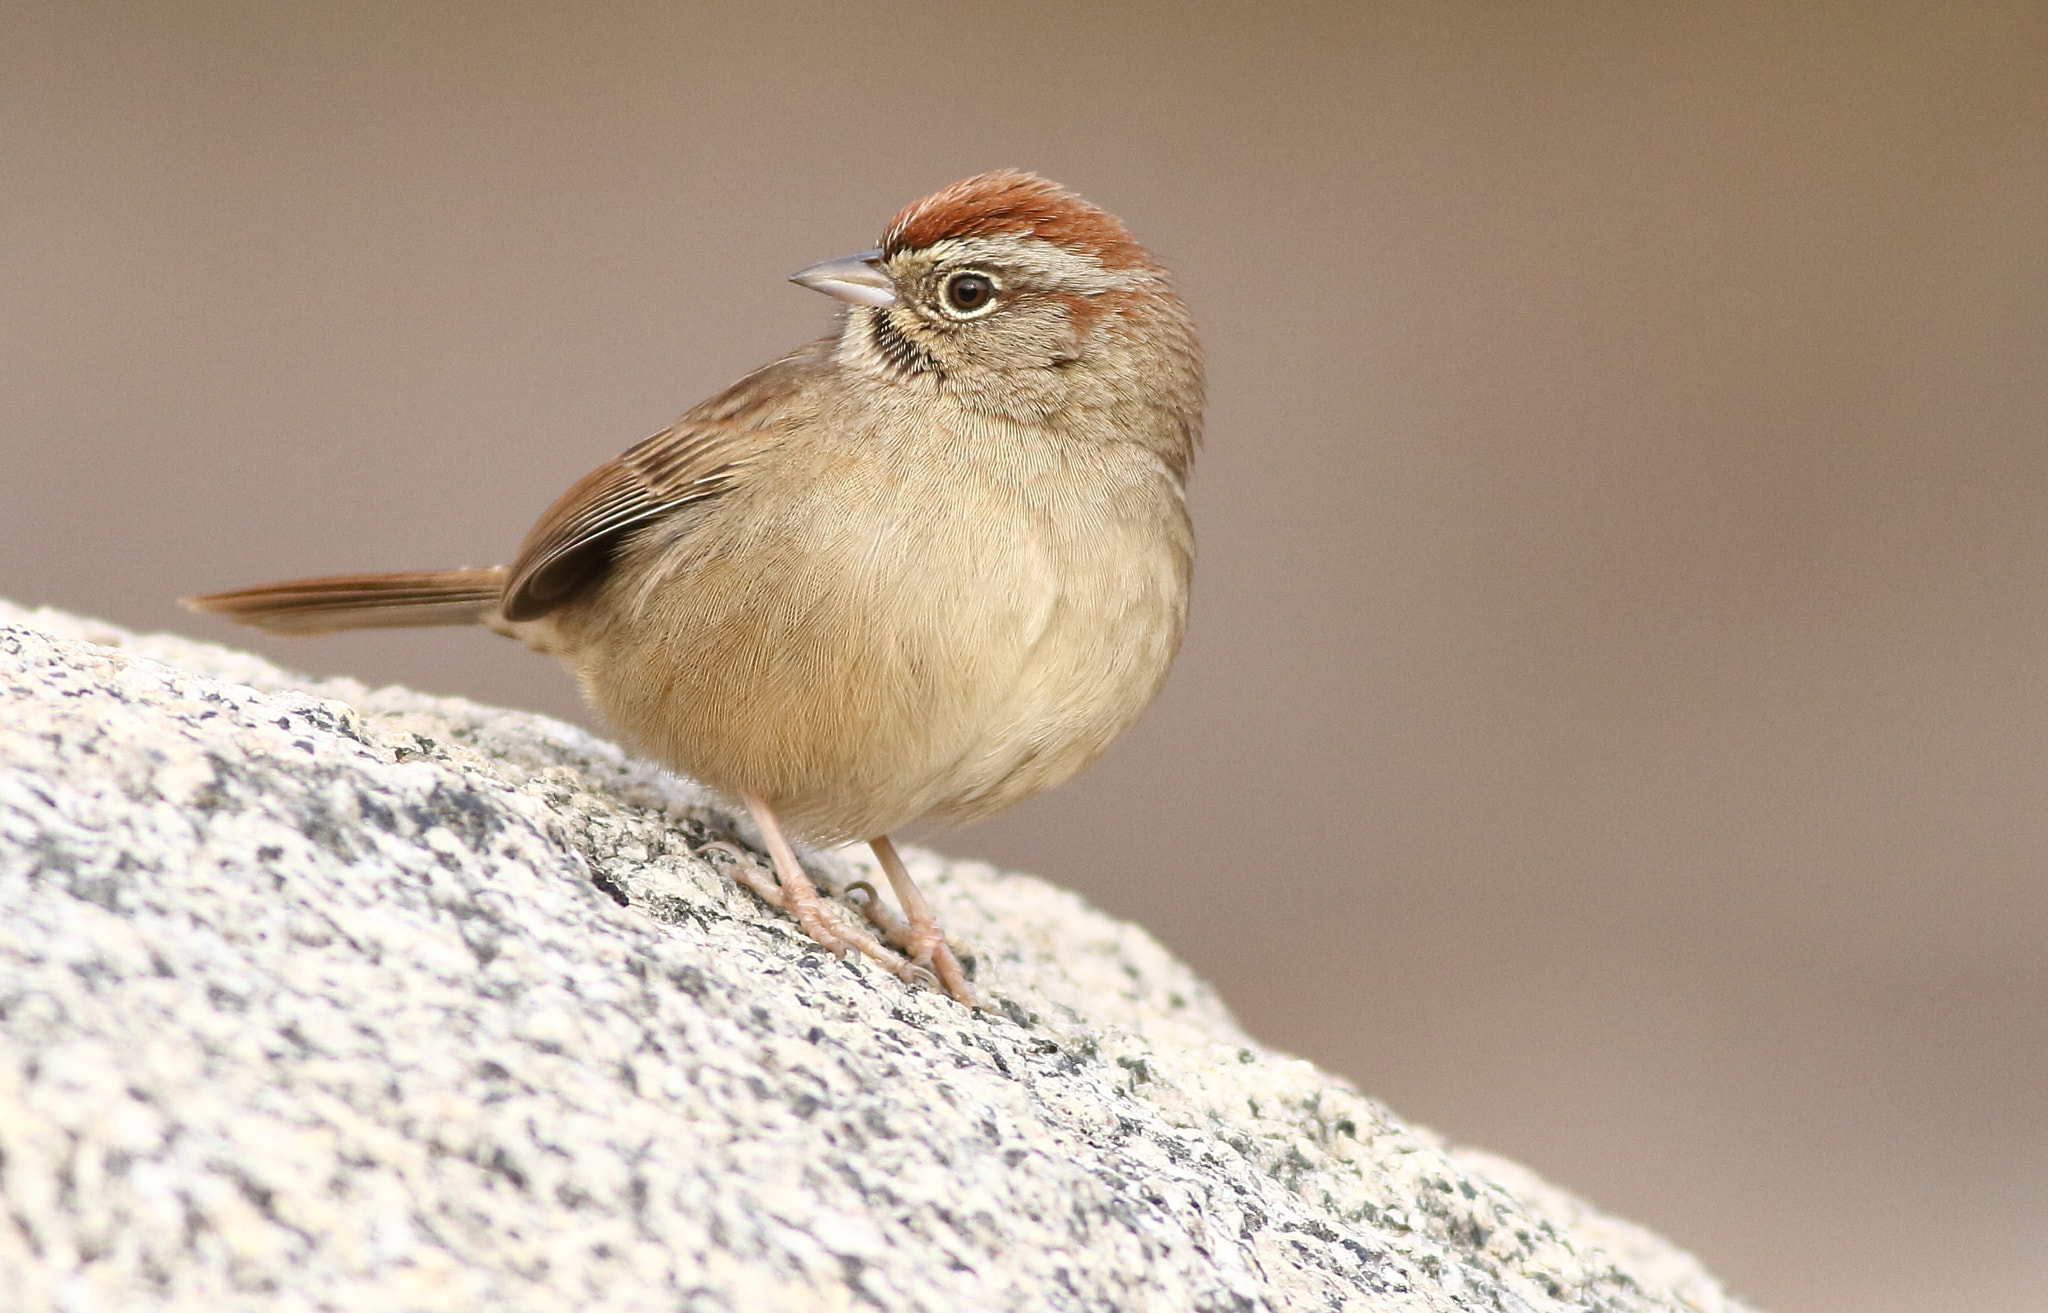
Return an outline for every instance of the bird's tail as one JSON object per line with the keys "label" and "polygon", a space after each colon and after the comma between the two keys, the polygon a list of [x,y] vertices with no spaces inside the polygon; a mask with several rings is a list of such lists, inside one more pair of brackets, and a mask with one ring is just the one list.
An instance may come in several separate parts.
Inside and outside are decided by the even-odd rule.
{"label": "bird's tail", "polygon": [[310,634],[362,628],[436,626],[485,623],[495,615],[508,573],[503,567],[376,574],[343,575],[279,582],[181,599],[190,610],[222,614],[238,622],[279,634]]}

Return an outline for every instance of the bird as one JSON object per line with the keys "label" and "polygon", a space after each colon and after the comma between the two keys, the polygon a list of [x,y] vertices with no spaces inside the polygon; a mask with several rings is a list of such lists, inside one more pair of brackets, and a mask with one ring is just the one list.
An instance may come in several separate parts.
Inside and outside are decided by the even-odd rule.
{"label": "bird", "polygon": [[[746,808],[760,832],[773,871],[738,862],[733,875],[836,956],[856,952],[973,1005],[967,974],[889,837],[912,821],[947,826],[978,820],[1064,782],[1093,762],[1158,694],[1184,635],[1195,550],[1185,488],[1204,420],[1204,358],[1192,319],[1166,268],[1112,215],[1038,174],[1004,168],[970,177],[903,207],[872,249],[805,267],[790,280],[843,302],[834,331],[756,370],[578,481],[541,515],[509,566],[333,576],[271,583],[183,599],[186,606],[285,635],[374,627],[480,625],[558,659],[628,746]],[[821,847],[867,841],[898,899],[900,919],[868,898],[868,928],[827,910],[796,856],[792,840]]]}

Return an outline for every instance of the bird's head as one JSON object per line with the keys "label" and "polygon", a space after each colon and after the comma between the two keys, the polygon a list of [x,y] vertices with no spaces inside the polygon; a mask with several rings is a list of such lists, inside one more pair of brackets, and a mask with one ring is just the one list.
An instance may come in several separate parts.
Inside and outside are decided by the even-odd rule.
{"label": "bird's head", "polygon": [[1101,409],[1163,404],[1181,414],[1191,443],[1201,407],[1201,359],[1191,322],[1164,269],[1117,218],[1053,183],[1030,173],[1003,169],[966,179],[906,207],[891,222],[876,249],[805,268],[792,280],[851,303],[838,348],[842,363],[894,384],[950,390],[968,405],[1039,422],[1062,415],[1100,420]]}

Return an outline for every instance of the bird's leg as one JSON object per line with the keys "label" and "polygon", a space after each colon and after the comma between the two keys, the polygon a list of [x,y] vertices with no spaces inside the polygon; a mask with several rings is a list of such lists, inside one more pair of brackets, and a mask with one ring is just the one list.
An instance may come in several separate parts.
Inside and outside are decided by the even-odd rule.
{"label": "bird's leg", "polygon": [[749,862],[734,867],[734,876],[769,904],[792,915],[809,937],[835,955],[843,956],[848,950],[860,951],[901,978],[912,980],[931,974],[905,960],[858,926],[841,924],[827,913],[814,886],[802,868],[767,802],[751,792],[741,794],[761,833],[773,864],[776,882],[771,883]]}
{"label": "bird's leg", "polygon": [[913,964],[935,973],[951,997],[964,1004],[975,1006],[975,1000],[959,962],[945,941],[944,933],[888,837],[884,835],[870,840],[870,846],[891,883],[909,925],[902,927],[887,925],[891,940],[907,954]]}

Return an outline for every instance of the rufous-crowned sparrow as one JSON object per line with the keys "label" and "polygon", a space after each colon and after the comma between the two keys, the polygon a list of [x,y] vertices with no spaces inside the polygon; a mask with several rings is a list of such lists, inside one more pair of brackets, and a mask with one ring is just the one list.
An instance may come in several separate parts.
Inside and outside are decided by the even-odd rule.
{"label": "rufous-crowned sparrow", "polygon": [[[1192,321],[1162,267],[1114,217],[1034,174],[1003,170],[963,180],[900,211],[875,250],[809,267],[792,280],[849,303],[836,332],[756,371],[578,482],[541,517],[510,567],[328,577],[264,585],[188,599],[188,605],[282,634],[383,626],[481,624],[558,658],[634,748],[748,806],[765,839],[777,880],[742,862],[739,877],[831,951],[860,950],[910,979],[936,977],[956,999],[972,1000],[963,971],[887,836],[920,817],[953,824],[983,817],[1066,780],[1097,758],[1159,690],[1182,637],[1194,550],[1183,485],[1201,426],[1205,382]],[[821,844],[867,839],[898,895],[907,925],[869,901],[872,918],[904,956],[824,908],[784,834]]]}

